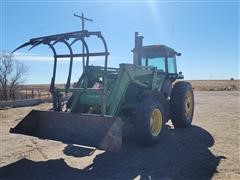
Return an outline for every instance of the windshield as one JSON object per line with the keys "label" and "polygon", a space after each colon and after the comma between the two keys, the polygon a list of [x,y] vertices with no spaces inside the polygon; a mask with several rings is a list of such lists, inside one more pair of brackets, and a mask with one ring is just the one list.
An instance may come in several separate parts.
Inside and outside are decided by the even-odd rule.
{"label": "windshield", "polygon": [[159,57],[149,58],[143,57],[142,60],[142,65],[145,66],[151,66],[155,67],[159,70],[163,72],[166,72],[165,65],[165,58],[163,57]]}

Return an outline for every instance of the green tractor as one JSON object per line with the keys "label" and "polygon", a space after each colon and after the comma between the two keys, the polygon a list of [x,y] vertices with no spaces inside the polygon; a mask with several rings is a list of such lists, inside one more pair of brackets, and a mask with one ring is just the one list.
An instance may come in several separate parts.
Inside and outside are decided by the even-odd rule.
{"label": "green tractor", "polygon": [[[32,48],[41,44],[49,46],[53,53],[54,57],[53,75],[51,79],[50,90],[52,97],[53,108],[49,111],[42,111],[32,110],[15,128],[11,128],[10,132],[38,137],[42,139],[49,139],[63,142],[71,144],[78,144],[90,146],[105,150],[114,151],[118,151],[122,143],[122,126],[129,123],[133,124],[141,143],[150,145],[158,142],[161,137],[166,123],[170,118],[175,128],[184,128],[190,126],[193,118],[194,108],[194,97],[192,87],[190,83],[182,81],[174,82],[178,79],[183,79],[182,73],[177,73],[176,56],[182,55],[171,48],[164,45],[157,45],[143,46],[143,37],[135,33],[135,46],[133,50],[133,64],[120,64],[118,68],[111,68],[107,66],[109,53],[106,42],[100,31],[92,32],[85,30],[35,38],[17,48],[15,51],[26,46],[32,45]],[[57,88],[55,84],[56,71],[58,62],[62,58],[69,58],[69,71],[66,84],[64,88]],[[72,70],[73,62],[76,57],[83,57],[83,72],[79,79],[76,83],[71,82]],[[91,52],[85,40],[90,36],[95,36],[103,43],[104,51],[98,52]],[[53,45],[58,43],[63,43],[69,49],[69,54],[58,54]],[[104,59],[104,66],[96,66],[90,65],[91,57],[101,55]],[[77,54],[73,52],[72,45],[78,41],[81,41],[85,49],[85,53]],[[69,98],[67,100],[63,98],[63,94],[68,94]]]}

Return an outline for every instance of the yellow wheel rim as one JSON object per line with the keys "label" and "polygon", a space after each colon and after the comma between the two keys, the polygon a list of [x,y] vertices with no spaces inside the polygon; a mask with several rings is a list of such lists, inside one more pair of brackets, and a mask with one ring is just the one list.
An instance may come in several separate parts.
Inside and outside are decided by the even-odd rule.
{"label": "yellow wheel rim", "polygon": [[155,108],[152,112],[150,122],[150,126],[151,134],[154,136],[158,136],[161,130],[162,124],[162,115],[161,111],[157,108]]}
{"label": "yellow wheel rim", "polygon": [[188,91],[185,97],[185,115],[187,118],[191,118],[193,111],[193,97],[191,91]]}

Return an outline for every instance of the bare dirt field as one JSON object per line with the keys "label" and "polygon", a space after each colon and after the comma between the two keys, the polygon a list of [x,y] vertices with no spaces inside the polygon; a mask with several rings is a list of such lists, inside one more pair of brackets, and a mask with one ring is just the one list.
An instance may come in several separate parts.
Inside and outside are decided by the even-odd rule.
{"label": "bare dirt field", "polygon": [[32,107],[16,108],[5,110],[0,110],[0,119],[1,127],[0,131],[1,139],[0,150],[1,154],[0,165],[0,179],[87,179],[181,179],[185,180],[190,179],[231,179],[236,180],[240,179],[240,150],[239,141],[240,133],[239,129],[240,117],[240,91],[195,91],[195,113],[193,122],[193,126],[187,129],[168,129],[160,143],[150,147],[143,147],[137,143],[134,133],[125,135],[123,145],[121,149],[118,153],[107,152],[98,150],[94,151],[90,149],[60,143],[52,141],[40,140],[36,138],[13,134],[9,134],[9,129],[15,125],[32,109],[48,109],[51,105],[45,104]]}
{"label": "bare dirt field", "polygon": [[200,91],[225,91],[223,90],[231,91],[236,90],[240,91],[240,80],[192,80],[188,81],[190,82],[195,90]]}

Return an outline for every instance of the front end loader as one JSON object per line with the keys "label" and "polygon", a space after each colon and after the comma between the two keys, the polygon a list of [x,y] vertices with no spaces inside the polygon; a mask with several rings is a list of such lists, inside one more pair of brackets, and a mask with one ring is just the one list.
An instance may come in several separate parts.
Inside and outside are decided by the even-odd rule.
{"label": "front end loader", "polygon": [[[105,39],[99,31],[93,32],[85,30],[35,38],[17,48],[15,51],[21,48],[32,45],[31,49],[41,44],[49,46],[53,53],[54,59],[53,74],[51,79],[50,90],[52,97],[53,108],[49,111],[41,111],[33,110],[15,127],[10,129],[10,132],[38,137],[44,139],[49,139],[63,142],[71,144],[77,144],[95,147],[101,149],[115,152],[118,151],[122,143],[122,126],[126,123],[132,123],[134,126],[142,143],[147,144],[153,144],[159,141],[166,121],[171,118],[175,127],[188,127],[191,123],[193,117],[194,105],[194,98],[191,85],[183,80],[172,85],[175,80],[184,78],[181,73],[177,73],[176,57],[181,54],[164,45],[142,46],[143,37],[135,33],[135,46],[133,50],[133,64],[120,64],[118,68],[110,68],[107,66],[109,53]],[[55,84],[56,72],[58,61],[62,58],[69,58],[69,71],[66,84],[64,88],[58,88]],[[84,57],[83,68],[82,74],[76,83],[71,82],[73,60],[78,57]],[[102,43],[104,48],[104,52],[90,52],[86,39],[92,36],[97,37]],[[69,54],[57,54],[54,45],[58,43],[63,43],[69,49]],[[92,56],[100,56],[104,58],[104,66],[94,66],[89,63]],[[77,54],[73,52],[72,47],[77,41],[81,41],[85,49],[85,53]],[[64,94],[71,94],[66,102],[63,97]]]}

